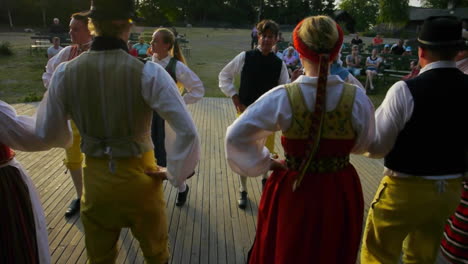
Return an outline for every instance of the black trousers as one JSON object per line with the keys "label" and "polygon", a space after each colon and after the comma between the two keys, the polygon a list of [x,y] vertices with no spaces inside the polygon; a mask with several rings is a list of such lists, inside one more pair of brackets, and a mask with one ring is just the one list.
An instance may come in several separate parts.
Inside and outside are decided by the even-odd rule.
{"label": "black trousers", "polygon": [[158,112],[153,112],[153,116],[151,130],[151,135],[153,143],[155,147],[155,157],[157,160],[157,165],[159,166],[166,167],[167,165],[166,153],[165,146],[165,120],[160,117],[157,113]]}

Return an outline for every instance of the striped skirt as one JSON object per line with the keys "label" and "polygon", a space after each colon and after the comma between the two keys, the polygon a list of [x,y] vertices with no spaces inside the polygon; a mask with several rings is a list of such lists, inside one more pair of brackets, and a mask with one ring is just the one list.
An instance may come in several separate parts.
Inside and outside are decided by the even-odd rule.
{"label": "striped skirt", "polygon": [[441,250],[443,255],[452,263],[468,263],[468,183],[465,182],[461,201],[455,213],[449,218],[445,227],[444,236],[441,245]]}
{"label": "striped skirt", "polygon": [[0,263],[23,263],[34,264],[39,263],[38,251],[36,237],[36,229],[33,210],[27,185],[22,178],[19,170],[12,166],[7,166],[0,169],[0,259]]}

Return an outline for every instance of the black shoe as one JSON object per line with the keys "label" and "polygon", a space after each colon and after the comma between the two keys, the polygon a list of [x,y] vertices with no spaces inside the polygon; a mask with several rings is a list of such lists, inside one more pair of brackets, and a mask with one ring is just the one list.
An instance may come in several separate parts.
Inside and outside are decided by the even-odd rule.
{"label": "black shoe", "polygon": [[189,191],[189,187],[190,186],[186,185],[186,190],[183,192],[179,192],[176,200],[176,206],[183,206],[185,203],[187,199],[187,196]]}
{"label": "black shoe", "polygon": [[238,204],[239,208],[244,209],[246,208],[247,202],[247,193],[246,191],[242,191],[241,193],[240,191],[240,199],[238,200]]}
{"label": "black shoe", "polygon": [[80,211],[80,199],[79,198],[72,200],[72,201],[67,209],[65,213],[65,217],[70,217],[74,215],[75,214]]}
{"label": "black shoe", "polygon": [[266,177],[265,179],[264,177],[262,180],[262,190],[263,190],[267,181]]}

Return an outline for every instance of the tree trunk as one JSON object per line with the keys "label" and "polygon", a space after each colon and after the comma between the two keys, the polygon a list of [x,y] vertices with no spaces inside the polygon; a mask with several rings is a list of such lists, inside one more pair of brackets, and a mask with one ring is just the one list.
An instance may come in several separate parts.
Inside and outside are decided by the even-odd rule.
{"label": "tree trunk", "polygon": [[42,13],[43,23],[44,28],[47,28],[46,17],[46,11],[44,7],[41,8]]}
{"label": "tree trunk", "polygon": [[7,13],[8,11],[8,17],[9,21],[10,29],[13,29],[13,22],[11,14],[11,11],[9,7]]}

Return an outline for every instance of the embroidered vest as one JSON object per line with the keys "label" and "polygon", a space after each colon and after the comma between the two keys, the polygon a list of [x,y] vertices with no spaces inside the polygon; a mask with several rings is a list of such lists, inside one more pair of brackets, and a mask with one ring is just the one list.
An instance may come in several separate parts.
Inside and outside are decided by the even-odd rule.
{"label": "embroidered vest", "polygon": [[[334,110],[325,113],[325,117],[323,121],[321,139],[344,140],[353,140],[356,136],[352,124],[352,109],[355,97],[356,87],[345,83],[343,92],[339,102]],[[307,140],[310,133],[311,124],[311,120],[310,116],[315,114],[308,110],[301,90],[299,85],[296,84],[286,85],[287,94],[291,106],[293,117],[291,125],[289,129],[283,133],[283,137],[290,140]],[[313,160],[307,172],[332,172],[341,169],[349,164],[349,154],[342,157],[319,157]],[[297,170],[301,162],[306,157],[298,157],[285,153],[287,163],[289,168]],[[306,148],[311,146],[305,146]]]}
{"label": "embroidered vest", "polygon": [[116,50],[94,51],[85,52],[66,65],[64,78],[65,86],[65,108],[75,122],[82,137],[81,150],[87,155],[93,157],[130,157],[139,156],[143,153],[153,149],[150,133],[152,110],[146,103],[141,94],[141,78],[144,64],[121,49]]}

